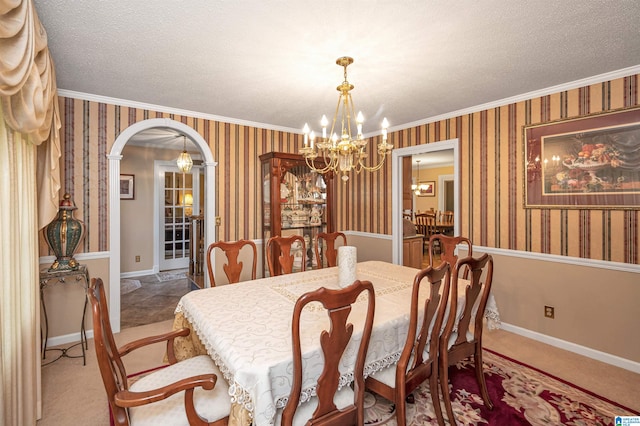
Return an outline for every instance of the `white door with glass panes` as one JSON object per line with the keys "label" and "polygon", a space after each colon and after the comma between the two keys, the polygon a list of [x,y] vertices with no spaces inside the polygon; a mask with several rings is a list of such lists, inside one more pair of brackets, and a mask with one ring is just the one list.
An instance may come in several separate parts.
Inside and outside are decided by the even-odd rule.
{"label": "white door with glass panes", "polygon": [[188,268],[189,262],[190,239],[189,230],[189,217],[198,214],[199,199],[198,201],[199,169],[194,168],[190,173],[183,173],[174,165],[159,165],[158,181],[159,205],[159,267],[159,271]]}

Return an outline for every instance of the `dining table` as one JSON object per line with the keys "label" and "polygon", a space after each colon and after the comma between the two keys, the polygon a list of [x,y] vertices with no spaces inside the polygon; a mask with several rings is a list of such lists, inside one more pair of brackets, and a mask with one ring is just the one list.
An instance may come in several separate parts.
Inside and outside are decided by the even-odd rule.
{"label": "dining table", "polygon": [[435,227],[438,233],[442,233],[445,234],[453,232],[454,228],[454,224],[453,221],[436,221],[435,223]]}
{"label": "dining table", "polygon": [[[188,327],[193,332],[176,342],[175,350],[178,360],[205,353],[211,356],[229,385],[232,407],[229,425],[272,425],[276,420],[277,411],[286,405],[291,388],[293,364],[291,337],[292,314],[295,303],[302,294],[320,287],[339,288],[338,266],[246,281],[236,284],[192,291],[181,298],[175,310],[173,329]],[[397,364],[406,339],[409,325],[409,312],[413,281],[418,269],[381,261],[365,261],[356,264],[356,278],[373,282],[376,304],[373,329],[365,363],[365,376]],[[305,309],[301,324],[305,368],[303,374],[302,403],[315,396],[315,384],[322,368],[322,353],[318,337],[328,324],[327,314],[320,305],[309,305]],[[357,351],[348,347],[342,359],[340,386],[348,386],[353,380],[352,368]],[[494,297],[490,295],[485,312],[488,328],[500,328],[499,312]],[[358,321],[363,321],[367,299],[355,301],[350,319],[356,325]],[[464,308],[464,283],[460,279],[458,295],[458,313]],[[355,332],[351,343],[354,349],[359,343],[359,336]]]}

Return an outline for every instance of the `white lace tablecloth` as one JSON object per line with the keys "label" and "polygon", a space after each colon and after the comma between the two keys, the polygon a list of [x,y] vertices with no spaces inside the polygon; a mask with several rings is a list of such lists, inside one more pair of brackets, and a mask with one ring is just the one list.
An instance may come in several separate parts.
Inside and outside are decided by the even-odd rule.
{"label": "white lace tablecloth", "polygon": [[[256,426],[273,424],[277,408],[285,406],[290,390],[292,374],[291,322],[294,304],[302,294],[320,287],[338,288],[338,268],[333,267],[250,281],[191,292],[182,298],[176,308],[191,324],[193,329],[229,383],[233,400],[248,410]],[[367,375],[396,363],[407,335],[409,302],[416,269],[377,261],[370,261],[357,264],[357,279],[371,281],[375,287],[376,305],[373,331],[367,355],[365,374]],[[315,393],[315,384],[322,367],[322,356],[318,341],[319,332],[328,324],[326,313],[319,306],[309,305],[302,318],[302,343],[304,364],[303,401]],[[490,297],[485,314],[493,327],[499,326],[499,317],[494,298]],[[355,303],[350,319],[357,328],[358,322],[363,320],[366,303]],[[342,361],[346,365],[353,365],[357,350],[348,348]],[[343,365],[341,385],[348,385],[352,380],[352,371]],[[357,348],[360,336],[353,334],[352,347]]]}

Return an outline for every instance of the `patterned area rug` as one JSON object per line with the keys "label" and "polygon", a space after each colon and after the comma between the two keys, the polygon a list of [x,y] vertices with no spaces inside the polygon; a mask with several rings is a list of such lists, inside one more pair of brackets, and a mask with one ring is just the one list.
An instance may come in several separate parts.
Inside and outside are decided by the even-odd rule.
{"label": "patterned area rug", "polygon": [[186,270],[173,270],[175,271],[170,271],[160,272],[156,274],[158,281],[163,282],[175,280],[182,279],[186,278]]}
{"label": "patterned area rug", "polygon": [[[472,359],[465,360],[449,369],[452,404],[458,425],[571,425],[580,426],[613,425],[615,416],[635,416],[639,415],[631,410],[560,379],[486,349],[483,354],[484,370],[489,394],[494,406],[493,411],[485,408],[476,383]],[[424,425],[437,425],[427,383],[423,383],[413,394],[415,398],[415,404],[408,404],[408,424],[413,426]],[[379,419],[366,424],[397,426],[393,404],[377,396],[375,405],[380,405],[375,412],[390,412],[390,417],[374,414],[370,419],[378,415]],[[442,406],[446,424],[450,424],[447,418]]]}
{"label": "patterned area rug", "polygon": [[141,283],[139,280],[131,279],[121,279],[121,294],[127,294],[141,287]]}
{"label": "patterned area rug", "polygon": [[[369,392],[365,392],[365,399],[364,403],[365,411],[365,420],[364,424],[367,426],[373,426],[391,424],[397,425],[395,417],[395,408],[394,404],[384,398]],[[415,404],[407,404],[407,418],[412,419],[415,414]]]}

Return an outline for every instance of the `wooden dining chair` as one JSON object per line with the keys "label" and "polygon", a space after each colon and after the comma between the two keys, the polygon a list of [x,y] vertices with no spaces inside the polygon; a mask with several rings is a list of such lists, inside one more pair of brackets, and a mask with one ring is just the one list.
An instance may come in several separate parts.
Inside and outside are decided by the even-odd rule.
{"label": "wooden dining chair", "polygon": [[445,211],[439,212],[438,225],[438,232],[446,235],[453,236],[454,230],[454,215],[453,211]]}
{"label": "wooden dining chair", "polygon": [[455,267],[459,257],[456,252],[458,245],[466,245],[467,250],[466,257],[472,256],[472,243],[468,238],[460,236],[449,236],[442,234],[435,234],[430,237],[429,242],[429,265],[433,266],[437,263],[436,254],[437,250],[439,253],[441,262],[448,262],[453,270]]}
{"label": "wooden dining chair", "polygon": [[438,230],[436,224],[437,223],[436,212],[428,212],[416,216],[416,222],[418,229],[418,233],[423,234],[424,247],[426,250],[429,246],[429,240],[432,235],[438,234]]}
{"label": "wooden dining chair", "polygon": [[[491,255],[485,254],[478,258],[468,257],[459,259],[452,272],[449,308],[444,330],[441,336],[440,345],[440,380],[444,403],[449,420],[452,425],[456,424],[451,404],[448,383],[448,368],[473,354],[476,379],[485,406],[489,409],[493,408],[487,389],[483,371],[482,354],[482,337],[484,313],[491,288],[493,269],[493,260]],[[465,286],[464,293],[464,306],[458,306],[458,287],[461,285]],[[466,273],[468,267],[468,281],[459,282],[462,272]]]}
{"label": "wooden dining chair", "polygon": [[300,271],[306,271],[306,245],[303,237],[298,235],[290,236],[274,236],[268,239],[266,248],[267,254],[267,260],[270,276],[273,276],[292,273],[293,271],[295,257],[293,251],[297,251],[293,247],[296,242],[300,244],[302,260],[301,261]]}
{"label": "wooden dining chair", "polygon": [[[293,371],[292,388],[287,402],[282,412],[281,424],[287,426],[309,424],[320,426],[364,425],[364,367],[366,355],[372,331],[375,306],[375,293],[371,282],[356,280],[352,285],[339,289],[328,289],[323,287],[304,294],[298,299],[294,307],[292,323]],[[302,313],[305,307],[314,302],[319,302],[327,312],[329,319],[327,326],[320,334],[319,338],[324,358],[324,365],[316,385],[316,396],[299,406],[302,388],[303,364],[301,343]],[[354,389],[344,385],[339,392],[341,359],[349,343],[354,335],[361,337],[353,371]],[[367,302],[364,321],[358,321],[359,327],[356,332],[353,322],[348,322],[353,305],[362,293],[367,293]]]}
{"label": "wooden dining chair", "polygon": [[[439,340],[450,288],[450,265],[444,262],[438,268],[428,267],[420,271],[414,278],[409,317],[409,327],[406,341],[398,362],[395,368],[387,368],[371,375],[364,381],[367,389],[387,399],[395,404],[397,423],[400,426],[406,425],[406,409],[405,400],[418,386],[428,379],[430,392],[437,420],[439,425],[444,425],[443,414],[439,402],[438,379],[438,364]],[[419,316],[421,312],[425,312],[419,324]]]}
{"label": "wooden dining chair", "polygon": [[428,243],[430,235],[434,232],[435,227],[435,223],[434,214],[428,213],[419,213],[415,215],[415,221],[416,229],[417,233],[423,235],[423,254],[424,252],[424,248],[428,247]]}
{"label": "wooden dining chair", "polygon": [[257,248],[253,241],[241,239],[241,240],[229,242],[221,241],[215,242],[209,245],[206,257],[209,279],[211,287],[216,286],[214,275],[215,266],[212,262],[212,255],[217,251],[221,251],[226,255],[227,262],[223,264],[223,270],[228,280],[228,283],[236,283],[240,282],[243,269],[243,262],[238,260],[240,252],[244,247],[250,247],[252,250],[252,268],[251,279],[256,279],[257,255]]}
{"label": "wooden dining chair", "polygon": [[443,212],[442,213],[440,219],[441,222],[445,224],[452,224],[454,221],[454,215],[453,211],[445,211]]}
{"label": "wooden dining chair", "polygon": [[[323,268],[323,264],[322,253],[326,259],[327,267],[332,267],[337,266],[337,247],[335,246],[335,242],[338,237],[341,237],[343,242],[342,246],[347,246],[347,239],[345,234],[341,232],[335,232],[331,233],[318,233],[317,235],[315,247],[315,254],[318,268]],[[323,241],[326,247],[323,251]]]}
{"label": "wooden dining chair", "polygon": [[424,213],[416,213],[415,216],[415,222],[416,229],[419,234],[427,235],[427,230],[426,225],[427,227],[426,219],[428,215]]}
{"label": "wooden dining chair", "polygon": [[[188,425],[227,425],[231,407],[228,386],[219,370],[209,355],[197,356],[178,362],[174,352],[174,338],[188,336],[191,330],[185,328],[159,335],[142,338],[120,347],[116,346],[110,323],[105,291],[102,279],[92,278],[88,292],[92,313],[95,349],[99,368],[107,395],[112,423],[119,426],[140,424],[149,425],[175,424]],[[132,383],[129,379],[122,357],[137,349],[144,347],[150,344],[166,342],[169,364],[153,370]]]}

